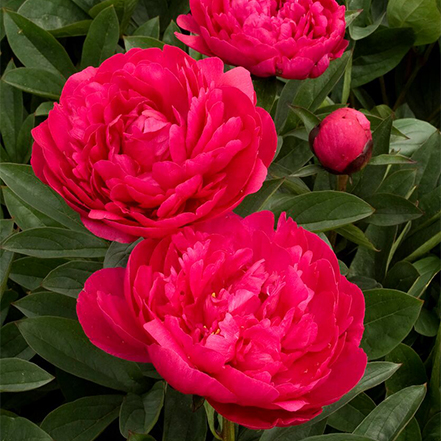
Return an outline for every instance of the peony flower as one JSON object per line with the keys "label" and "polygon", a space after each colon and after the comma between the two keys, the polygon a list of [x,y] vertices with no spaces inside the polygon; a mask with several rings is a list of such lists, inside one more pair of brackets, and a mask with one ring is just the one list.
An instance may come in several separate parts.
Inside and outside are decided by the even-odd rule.
{"label": "peony flower", "polygon": [[359,111],[349,108],[342,108],[333,112],[329,115],[317,126],[310,132],[309,139],[311,149],[325,168],[332,173],[337,174],[351,174],[357,172],[367,164],[371,158],[373,145],[369,120]]}
{"label": "peony flower", "polygon": [[202,54],[220,56],[227,64],[243,66],[256,76],[266,77],[275,75],[290,79],[302,79],[318,77],[328,68],[330,61],[341,56],[349,43],[344,40],[345,28],[345,7],[340,5],[334,0],[190,0],[191,14],[179,16],[177,22],[180,27],[197,35],[186,35],[175,33],[178,39]]}
{"label": "peony flower", "polygon": [[365,353],[359,346],[363,331],[364,297],[360,289],[341,275],[336,255],[318,236],[301,228],[282,214],[275,231],[273,213],[264,211],[242,218],[232,213],[207,222],[192,226],[162,240],[146,239],[136,246],[130,257],[127,268],[105,269],[91,275],[78,299],[77,313],[85,333],[96,346],[115,356],[139,362],[152,362],[160,374],[171,386],[184,393],[202,395],[223,417],[253,429],[263,429],[304,423],[321,413],[322,407],[334,402],[356,385],[362,376],[367,362]]}
{"label": "peony flower", "polygon": [[73,209],[79,212],[86,227],[97,236],[122,242],[131,242],[140,237],[164,236],[185,225],[217,216],[232,210],[249,194],[260,189],[276,149],[277,139],[273,121],[266,111],[256,106],[256,98],[249,72],[240,67],[224,73],[222,60],[215,58],[196,61],[176,47],[165,46],[164,50],[154,48],[145,50],[137,49],[111,57],[98,68],[90,67],[70,77],[63,90],[60,101],[49,114],[49,118],[33,130],[34,143],[31,163],[36,175],[60,194]]}

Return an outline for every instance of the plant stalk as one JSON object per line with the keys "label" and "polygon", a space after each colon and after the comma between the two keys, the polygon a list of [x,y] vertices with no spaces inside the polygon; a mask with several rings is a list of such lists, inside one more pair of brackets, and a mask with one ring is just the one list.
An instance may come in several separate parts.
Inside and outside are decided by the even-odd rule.
{"label": "plant stalk", "polygon": [[235,424],[224,417],[222,417],[222,440],[225,441],[235,441]]}

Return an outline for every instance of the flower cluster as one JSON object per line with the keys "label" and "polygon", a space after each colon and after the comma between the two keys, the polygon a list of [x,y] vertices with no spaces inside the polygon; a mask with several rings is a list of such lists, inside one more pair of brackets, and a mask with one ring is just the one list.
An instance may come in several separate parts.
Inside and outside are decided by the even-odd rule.
{"label": "flower cluster", "polygon": [[191,227],[160,240],[148,239],[137,245],[131,255],[127,268],[104,269],[94,274],[87,282],[78,299],[78,317],[87,335],[95,345],[116,356],[135,361],[152,362],[163,378],[181,392],[204,396],[218,412],[230,420],[254,429],[301,424],[318,415],[323,406],[336,401],[360,380],[366,365],[366,356],[359,346],[363,331],[364,299],[361,290],[341,276],[335,254],[318,236],[303,229],[282,215],[275,230],[272,212],[259,212],[244,218],[231,214]]}
{"label": "flower cluster", "polygon": [[240,67],[224,73],[223,62],[216,58],[196,61],[176,47],[167,46],[163,49],[133,49],[126,53],[113,56],[98,68],[90,67],[68,79],[61,96],[60,103],[51,111],[47,120],[33,130],[34,140],[32,164],[37,176],[57,191],[73,209],[79,212],[86,227],[99,237],[130,243],[140,237],[164,236],[185,225],[210,218],[232,210],[249,194],[255,192],[261,187],[277,146],[277,139],[273,121],[266,111],[256,106],[256,98],[249,72]]}
{"label": "flower cluster", "polygon": [[181,41],[203,54],[219,56],[228,64],[244,66],[258,77],[265,77],[277,75],[289,79],[301,79],[318,77],[327,69],[331,60],[341,56],[349,43],[344,39],[345,29],[345,7],[332,0],[190,0],[191,14],[179,16],[178,21],[179,26],[195,35],[176,34]]}
{"label": "flower cluster", "polygon": [[[220,1],[191,0],[192,15],[179,18],[180,25],[200,36],[180,36],[182,41],[206,54],[219,54],[226,62],[243,66],[224,72],[224,63],[216,57],[196,61],[178,48],[135,49],[111,57],[98,68],[90,67],[69,78],[59,101],[44,122],[34,130],[32,165],[36,175],[61,195],[80,216],[85,226],[97,236],[125,243],[144,238],[134,249],[125,268],[106,268],[91,275],[79,296],[77,306],[78,318],[87,336],[98,347],[115,356],[138,362],[151,362],[164,379],[181,392],[203,396],[223,417],[253,429],[300,424],[317,416],[324,406],[334,402],[358,383],[366,366],[366,356],[360,346],[363,331],[364,299],[360,289],[341,275],[337,259],[331,248],[316,235],[303,229],[282,214],[275,229],[273,213],[261,212],[243,218],[231,212],[246,196],[260,189],[276,150],[277,134],[270,114],[258,107],[250,73],[300,78],[319,76],[344,49],[344,9],[333,0],[232,0]],[[326,143],[340,137],[328,133],[326,120],[313,146],[326,166]],[[337,166],[344,170],[359,150],[357,143],[356,152]]]}

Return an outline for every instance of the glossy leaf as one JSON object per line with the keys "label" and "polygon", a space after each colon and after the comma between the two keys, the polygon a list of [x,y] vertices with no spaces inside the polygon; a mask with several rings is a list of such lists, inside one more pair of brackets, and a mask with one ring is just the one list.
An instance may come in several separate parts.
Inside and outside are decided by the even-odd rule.
{"label": "glossy leaf", "polygon": [[23,111],[23,99],[21,91],[15,88],[4,81],[4,77],[9,72],[15,69],[15,63],[11,60],[7,66],[0,81],[0,129],[3,143],[10,158],[14,161],[18,160],[17,150],[16,146],[19,132],[22,124],[24,112]]}
{"label": "glossy leaf", "polygon": [[426,388],[423,384],[422,386],[412,386],[401,390],[388,398],[377,406],[355,430],[354,434],[366,436],[373,440],[383,441],[388,440],[393,440],[398,436],[401,431],[412,418],[418,409],[422,402],[426,393]]}
{"label": "glossy leaf", "polygon": [[380,26],[376,31],[368,37],[358,42],[355,49],[352,70],[352,87],[359,87],[385,74],[395,68],[413,44],[415,38],[412,29],[392,29]]}
{"label": "glossy leaf", "polygon": [[46,185],[41,182],[33,173],[31,166],[25,165],[2,163],[0,166],[0,177],[6,184],[10,190],[32,207],[41,212],[65,226],[74,230],[85,231],[85,229],[81,223],[78,214],[68,207],[61,197],[59,196]]}
{"label": "glossy leaf", "polygon": [[365,290],[366,311],[364,323],[365,329],[362,342],[362,346],[370,359],[377,359],[387,354],[397,346],[407,335],[411,330],[417,319],[422,306],[422,302],[407,294],[396,290],[383,289]]}
{"label": "glossy leaf", "polygon": [[84,286],[84,284],[88,277],[94,272],[102,268],[102,263],[83,261],[71,261],[52,270],[41,283],[43,287],[51,291],[76,298]]}
{"label": "glossy leaf", "polygon": [[40,387],[48,383],[55,378],[35,364],[19,358],[2,358],[0,361],[0,392],[22,392],[32,390]]}
{"label": "glossy leaf", "polygon": [[407,0],[403,2],[399,0],[389,0],[387,10],[387,16],[390,27],[404,28],[409,27],[414,30],[416,37],[415,45],[422,45],[435,42],[441,36],[441,29],[440,25],[441,19],[441,14],[436,5],[436,0]]}
{"label": "glossy leaf", "polygon": [[108,248],[108,244],[104,241],[88,233],[77,232],[59,228],[48,228],[35,228],[27,230],[12,236],[3,243],[4,249],[26,255],[45,258],[81,258],[104,257]]}
{"label": "glossy leaf", "polygon": [[53,441],[53,439],[35,424],[27,419],[20,417],[12,417],[4,415],[0,415],[0,424],[2,432],[1,434],[2,440],[27,441]]}
{"label": "glossy leaf", "polygon": [[17,12],[22,16],[27,18],[42,28],[48,30],[52,30],[64,27],[87,19],[88,15],[71,0],[26,0],[18,10]]}
{"label": "glossy leaf", "polygon": [[118,417],[119,409],[123,399],[123,395],[99,395],[97,396],[85,397],[63,405],[48,414],[41,424],[41,428],[51,435],[54,440],[61,441],[87,441],[95,439],[104,429]]}
{"label": "glossy leaf", "polygon": [[299,224],[303,227],[311,231],[325,231],[343,226],[371,216],[374,211],[372,207],[362,200],[353,195],[347,193],[331,191],[318,191],[305,194],[293,198],[282,208],[287,210],[287,215],[291,217]]}
{"label": "glossy leaf", "polygon": [[245,217],[252,213],[262,210],[267,202],[276,192],[280,187],[283,183],[284,179],[277,179],[273,180],[268,180],[264,182],[261,189],[256,193],[247,196],[239,206],[239,207],[235,209],[235,213],[239,214],[240,216]]}
{"label": "glossy leaf", "polygon": [[389,395],[395,393],[408,386],[423,384],[427,382],[427,378],[423,362],[417,353],[410,347],[404,344],[400,344],[392,351],[386,355],[386,360],[392,362],[402,364],[401,368],[390,378],[386,382],[386,388]]}
{"label": "glossy leaf", "polygon": [[133,48],[137,48],[146,49],[155,47],[163,49],[164,43],[154,38],[145,36],[131,36],[129,37],[124,37],[124,43],[126,51],[128,51]]}
{"label": "glossy leaf", "polygon": [[119,423],[121,434],[127,438],[130,432],[144,434],[148,434],[157,422],[164,403],[165,387],[165,382],[157,382],[149,392],[141,396],[133,394],[128,394],[125,398],[121,407]]}
{"label": "glossy leaf", "polygon": [[83,48],[81,62],[82,69],[88,66],[98,66],[105,60],[114,54],[119,38],[119,24],[117,15],[113,6],[110,6],[99,13],[91,24],[84,43]]}
{"label": "glossy leaf", "polygon": [[192,396],[188,395],[184,395],[176,391],[168,386],[165,402],[164,424],[163,435],[163,441],[174,441],[178,439],[181,441],[204,441],[206,437],[207,426],[204,408],[200,408],[194,413],[192,409]]}
{"label": "glossy leaf", "polygon": [[77,321],[56,317],[34,317],[22,321],[18,324],[20,331],[27,342],[40,356],[61,369],[74,375],[113,389],[125,391],[138,392],[144,388],[145,380],[138,366],[134,363],[111,356],[94,346],[85,335],[80,325]]}
{"label": "glossy leaf", "polygon": [[29,360],[36,354],[28,345],[22,336],[18,329],[15,322],[10,322],[2,327],[0,331],[0,358],[20,358],[24,360]]}
{"label": "glossy leaf", "polygon": [[366,202],[370,204],[375,210],[374,214],[366,221],[378,226],[389,226],[398,225],[418,218],[422,216],[422,211],[412,203],[404,198],[396,195],[384,193],[376,193],[376,194],[366,199]]}
{"label": "glossy leaf", "polygon": [[59,294],[48,292],[39,292],[28,295],[15,302],[14,301],[14,306],[22,312],[27,317],[51,316],[68,318],[71,319],[77,319],[76,312],[76,300]]}
{"label": "glossy leaf", "polygon": [[10,279],[22,286],[32,291],[40,287],[43,280],[49,272],[60,265],[61,265],[67,262],[63,259],[41,259],[33,257],[22,257],[14,261],[9,275]]}
{"label": "glossy leaf", "polygon": [[15,55],[18,57],[25,67],[32,68],[46,69],[56,74],[68,77],[77,71],[67,53],[61,44],[49,33],[24,17],[11,11],[5,11],[4,18],[5,28],[9,43]]}
{"label": "glossy leaf", "polygon": [[28,204],[21,199],[6,186],[3,191],[4,200],[10,214],[16,224],[23,230],[39,227],[62,227],[62,224],[49,217]]}

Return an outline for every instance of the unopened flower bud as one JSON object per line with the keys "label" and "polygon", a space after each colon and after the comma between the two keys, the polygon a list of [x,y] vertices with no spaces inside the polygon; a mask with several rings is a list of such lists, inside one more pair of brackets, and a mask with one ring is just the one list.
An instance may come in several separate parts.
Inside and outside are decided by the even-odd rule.
{"label": "unopened flower bud", "polygon": [[310,132],[309,139],[310,145],[312,150],[325,169],[334,174],[346,174],[350,175],[362,169],[369,161],[371,157],[373,144],[369,120],[360,112],[356,110],[348,108],[343,108],[335,111],[329,115],[317,126]]}

